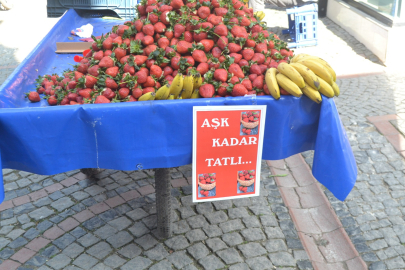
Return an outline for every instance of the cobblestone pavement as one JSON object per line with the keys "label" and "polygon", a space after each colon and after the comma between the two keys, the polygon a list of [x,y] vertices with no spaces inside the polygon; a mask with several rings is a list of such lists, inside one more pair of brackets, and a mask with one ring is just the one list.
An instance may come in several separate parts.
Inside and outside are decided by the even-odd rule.
{"label": "cobblestone pavement", "polygon": [[153,170],[135,171],[126,172],[122,171],[104,170],[91,180],[77,170],[52,176],[44,176],[18,171],[3,169],[6,192],[6,200],[3,207],[12,201],[15,206],[0,212],[0,269],[42,269],[160,269],[220,269],[224,268],[235,269],[313,269],[298,237],[297,232],[272,178],[267,164],[263,161],[262,165],[261,196],[234,200],[193,204],[191,200],[191,188],[189,184],[191,173],[191,165],[171,169],[172,199],[174,207],[173,216],[173,237],[161,240],[156,233],[156,214]]}

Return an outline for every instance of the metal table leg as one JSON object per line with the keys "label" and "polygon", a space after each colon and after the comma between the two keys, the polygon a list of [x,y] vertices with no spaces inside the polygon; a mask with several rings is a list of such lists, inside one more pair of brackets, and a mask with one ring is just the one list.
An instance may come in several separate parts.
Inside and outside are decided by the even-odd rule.
{"label": "metal table leg", "polygon": [[172,234],[171,209],[172,209],[171,202],[171,187],[170,180],[169,176],[170,170],[169,168],[160,168],[155,170],[155,181],[156,197],[157,219],[157,230],[161,237],[165,238],[169,238]]}

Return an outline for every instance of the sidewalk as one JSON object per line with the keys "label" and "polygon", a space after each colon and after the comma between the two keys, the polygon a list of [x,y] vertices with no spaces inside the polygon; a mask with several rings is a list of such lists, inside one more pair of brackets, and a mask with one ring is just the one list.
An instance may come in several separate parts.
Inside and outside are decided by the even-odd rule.
{"label": "sidewalk", "polygon": [[[337,70],[341,94],[335,101],[357,160],[359,175],[355,188],[344,202],[339,201],[327,190],[322,194],[299,155],[280,161],[262,162],[261,197],[224,201],[216,203],[191,204],[191,167],[187,165],[172,170],[174,236],[168,239],[159,239],[155,233],[156,215],[153,170],[127,172],[105,170],[94,179],[89,179],[77,170],[52,176],[43,176],[7,169],[3,170],[6,200],[0,207],[0,269],[169,269],[173,267],[181,269],[365,269],[364,262],[371,269],[405,269],[405,224],[403,217],[405,202],[405,163],[403,159],[405,147],[402,136],[391,124],[401,125],[405,108],[403,104],[405,75],[384,67],[368,49],[327,18],[319,19],[319,45],[295,50],[321,56]],[[0,50],[6,51],[0,58],[0,85],[49,30],[58,19],[46,19],[46,1],[24,1],[8,12],[0,12],[0,35],[16,37],[1,41]],[[266,17],[273,32],[280,34],[287,26],[287,16],[283,10],[266,8]],[[15,35],[11,27],[15,21],[36,14],[27,27],[30,39],[28,43]],[[313,152],[302,153],[306,162],[311,165]],[[288,177],[268,177],[281,171]],[[390,115],[382,118],[367,117]],[[288,35],[279,35],[284,40]]]}

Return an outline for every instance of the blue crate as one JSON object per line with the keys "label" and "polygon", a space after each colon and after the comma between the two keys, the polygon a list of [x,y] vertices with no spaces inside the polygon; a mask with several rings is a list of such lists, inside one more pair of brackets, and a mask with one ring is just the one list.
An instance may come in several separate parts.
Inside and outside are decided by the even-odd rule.
{"label": "blue crate", "polygon": [[66,10],[71,9],[75,9],[81,17],[88,17],[119,16],[125,19],[133,19],[136,15],[136,11],[134,8],[138,2],[137,0],[47,0],[47,17],[59,17],[64,14]]}
{"label": "blue crate", "polygon": [[303,6],[291,8],[286,10],[287,12],[289,23],[289,29],[281,31],[284,34],[290,34],[291,38],[293,42],[287,44],[289,48],[309,46],[317,45],[318,39],[317,27],[318,17],[318,4],[311,4]]}

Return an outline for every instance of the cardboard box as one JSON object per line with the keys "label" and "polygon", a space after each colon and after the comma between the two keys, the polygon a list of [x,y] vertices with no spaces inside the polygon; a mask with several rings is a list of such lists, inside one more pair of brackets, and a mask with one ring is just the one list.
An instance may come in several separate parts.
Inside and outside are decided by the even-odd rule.
{"label": "cardboard box", "polygon": [[56,44],[57,48],[56,53],[83,53],[83,51],[91,48],[93,42],[56,42]]}

